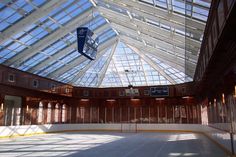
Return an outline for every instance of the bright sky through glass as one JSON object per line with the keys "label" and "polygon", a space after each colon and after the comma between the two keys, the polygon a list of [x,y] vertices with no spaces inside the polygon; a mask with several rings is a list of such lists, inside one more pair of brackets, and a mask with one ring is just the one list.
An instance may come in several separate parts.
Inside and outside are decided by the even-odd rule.
{"label": "bright sky through glass", "polygon": [[[114,1],[104,0],[94,1],[96,7],[88,0],[63,0],[57,1],[35,0],[17,0],[13,1],[1,1],[0,4],[0,64],[8,66],[32,73],[41,76],[78,86],[95,87],[112,87],[133,85],[138,86],[159,85],[174,84],[192,81],[193,75],[195,71],[197,60],[210,5],[209,1],[197,0],[185,2],[181,0],[140,0],[132,1],[120,0]],[[76,28],[81,26],[88,27],[94,31],[99,38],[100,43],[98,49],[98,55],[95,61],[91,61],[78,53],[77,49]]]}

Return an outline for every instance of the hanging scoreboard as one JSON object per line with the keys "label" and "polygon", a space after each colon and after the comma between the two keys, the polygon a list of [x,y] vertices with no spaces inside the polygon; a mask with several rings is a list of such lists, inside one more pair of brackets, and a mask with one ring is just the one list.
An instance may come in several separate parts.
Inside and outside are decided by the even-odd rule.
{"label": "hanging scoreboard", "polygon": [[77,38],[78,52],[91,60],[94,60],[96,58],[98,43],[99,43],[99,39],[89,28],[85,27],[81,27],[77,28]]}

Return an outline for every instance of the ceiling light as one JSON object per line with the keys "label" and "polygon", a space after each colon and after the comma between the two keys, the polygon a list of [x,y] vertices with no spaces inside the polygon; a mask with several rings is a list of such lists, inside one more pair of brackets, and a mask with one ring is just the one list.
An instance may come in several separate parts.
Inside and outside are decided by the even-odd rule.
{"label": "ceiling light", "polygon": [[105,101],[112,102],[117,101],[114,99],[108,99]]}
{"label": "ceiling light", "polygon": [[165,98],[157,98],[154,100],[165,100]]}
{"label": "ceiling light", "polygon": [[89,99],[81,99],[80,101],[87,102],[85,101],[89,101]]}
{"label": "ceiling light", "polygon": [[139,101],[140,99],[135,98],[131,98],[131,101]]}
{"label": "ceiling light", "polygon": [[189,96],[185,96],[181,98],[186,99],[193,98]]}

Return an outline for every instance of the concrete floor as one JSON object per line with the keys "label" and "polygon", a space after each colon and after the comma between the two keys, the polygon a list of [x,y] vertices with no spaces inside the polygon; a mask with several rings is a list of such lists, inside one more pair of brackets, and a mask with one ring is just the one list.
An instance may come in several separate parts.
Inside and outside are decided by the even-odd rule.
{"label": "concrete floor", "polygon": [[221,149],[208,139],[202,135],[190,133],[126,133],[104,132],[75,132],[71,133],[65,133],[51,134],[39,135],[28,137],[22,137],[7,139],[0,139],[0,157],[9,157],[16,156],[20,157],[27,156],[55,156],[78,157],[181,157],[225,157],[227,156]]}

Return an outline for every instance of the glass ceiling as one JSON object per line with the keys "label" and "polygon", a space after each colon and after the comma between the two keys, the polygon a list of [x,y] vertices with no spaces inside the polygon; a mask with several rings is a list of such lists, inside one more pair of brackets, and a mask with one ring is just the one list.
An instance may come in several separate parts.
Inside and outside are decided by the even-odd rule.
{"label": "glass ceiling", "polygon": [[[174,84],[192,81],[194,74],[210,5],[211,0],[190,0],[186,2],[183,0],[137,0],[133,1],[121,0],[112,1],[108,0],[62,0],[58,1],[50,0],[8,0],[0,2],[0,64],[26,71],[34,74],[77,86],[100,87],[106,87],[127,86],[130,84],[137,86]],[[96,60],[90,61],[78,53],[76,41],[76,28],[81,26],[88,27],[98,35],[100,43]]]}

